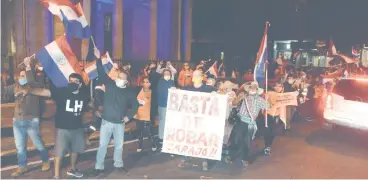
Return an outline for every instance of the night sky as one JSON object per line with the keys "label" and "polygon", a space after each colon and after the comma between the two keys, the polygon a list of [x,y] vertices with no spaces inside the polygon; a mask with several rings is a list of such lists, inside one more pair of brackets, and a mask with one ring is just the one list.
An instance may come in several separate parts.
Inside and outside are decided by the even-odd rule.
{"label": "night sky", "polygon": [[264,29],[266,18],[271,24],[269,31],[269,40],[309,39],[314,40],[318,39],[327,40],[332,37],[338,50],[340,49],[343,51],[350,48],[352,44],[364,43],[368,44],[368,0],[195,0],[193,14],[193,38],[199,39],[201,38],[210,39],[216,41],[224,41],[226,47],[236,52],[253,53],[257,51]]}

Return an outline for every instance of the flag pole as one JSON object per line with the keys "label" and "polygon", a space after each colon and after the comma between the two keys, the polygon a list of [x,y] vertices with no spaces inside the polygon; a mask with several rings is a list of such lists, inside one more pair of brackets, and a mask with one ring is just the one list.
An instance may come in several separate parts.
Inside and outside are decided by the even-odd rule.
{"label": "flag pole", "polygon": [[[268,128],[268,102],[269,104],[268,99],[268,60],[266,60],[265,63],[264,67],[265,69],[265,90],[266,94],[265,97],[266,105],[265,122],[265,127]],[[267,33],[268,35],[268,28],[270,25],[271,24],[267,21],[266,23]],[[268,43],[268,38],[265,40],[267,40],[266,43]],[[269,53],[267,52],[266,52],[264,53]]]}

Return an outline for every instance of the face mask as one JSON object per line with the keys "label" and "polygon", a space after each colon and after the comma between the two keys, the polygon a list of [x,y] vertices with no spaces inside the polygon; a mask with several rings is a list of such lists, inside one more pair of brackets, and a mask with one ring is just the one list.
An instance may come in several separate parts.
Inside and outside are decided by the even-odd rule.
{"label": "face mask", "polygon": [[27,85],[27,79],[19,79],[18,81],[21,86],[25,85],[26,83]]}
{"label": "face mask", "polygon": [[202,79],[200,78],[193,78],[193,80],[192,80],[194,84],[201,84],[202,83]]}
{"label": "face mask", "polygon": [[256,91],[249,91],[249,95],[256,95]]}
{"label": "face mask", "polygon": [[79,85],[75,83],[69,83],[68,86],[68,90],[71,92],[77,92],[79,89]]}
{"label": "face mask", "polygon": [[288,80],[289,85],[290,84],[293,84],[294,82],[294,80]]}
{"label": "face mask", "polygon": [[172,78],[169,76],[164,76],[164,80],[168,81],[169,80]]}
{"label": "face mask", "polygon": [[116,79],[115,82],[117,87],[121,88],[125,88],[127,83],[127,80]]}
{"label": "face mask", "polygon": [[38,67],[39,72],[40,71],[43,71],[43,67]]}

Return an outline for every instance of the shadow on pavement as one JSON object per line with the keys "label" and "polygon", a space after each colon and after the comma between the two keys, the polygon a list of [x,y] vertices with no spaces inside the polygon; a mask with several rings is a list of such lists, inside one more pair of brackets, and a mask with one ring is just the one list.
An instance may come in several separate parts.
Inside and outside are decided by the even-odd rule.
{"label": "shadow on pavement", "polygon": [[333,152],[343,155],[360,157],[359,153],[362,152],[368,153],[368,144],[361,142],[366,142],[368,136],[366,134],[358,133],[356,130],[340,127],[332,130],[318,129],[309,134],[306,138],[305,141],[309,144],[313,146],[317,146]]}

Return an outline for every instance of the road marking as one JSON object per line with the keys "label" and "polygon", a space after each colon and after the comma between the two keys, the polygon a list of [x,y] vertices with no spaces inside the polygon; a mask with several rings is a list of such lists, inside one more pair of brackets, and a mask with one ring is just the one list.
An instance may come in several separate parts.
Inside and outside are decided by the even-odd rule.
{"label": "road marking", "polygon": [[[13,169],[18,168],[18,165],[11,165],[13,166],[4,167],[6,168],[1,168],[0,171],[1,172]],[[40,164],[43,162],[40,160],[32,162],[31,162],[27,164],[27,166],[39,164]],[[124,144],[130,144],[138,141],[138,139],[134,139],[136,140],[132,140],[124,142]],[[94,148],[86,150],[84,153],[89,152],[96,151],[98,150],[98,146],[97,148]],[[49,159],[49,161],[53,161],[54,159],[53,157]],[[115,146],[113,145],[109,145],[108,148]],[[144,138],[144,140],[148,139],[149,138]]]}

